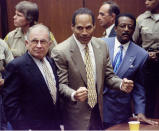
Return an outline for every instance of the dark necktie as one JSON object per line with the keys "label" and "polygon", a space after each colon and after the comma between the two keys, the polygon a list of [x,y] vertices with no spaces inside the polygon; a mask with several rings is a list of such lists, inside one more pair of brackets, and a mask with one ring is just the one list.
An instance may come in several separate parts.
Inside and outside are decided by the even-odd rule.
{"label": "dark necktie", "polygon": [[97,94],[96,90],[94,77],[93,68],[90,57],[89,52],[88,44],[87,46],[86,44],[85,51],[85,64],[86,68],[85,66],[87,77],[87,82],[88,96],[88,103],[91,108],[92,108],[96,105],[97,101]]}
{"label": "dark necktie", "polygon": [[113,64],[114,72],[118,72],[117,71],[122,61],[123,50],[123,46],[121,44],[119,47],[120,49],[117,53],[114,59]]}

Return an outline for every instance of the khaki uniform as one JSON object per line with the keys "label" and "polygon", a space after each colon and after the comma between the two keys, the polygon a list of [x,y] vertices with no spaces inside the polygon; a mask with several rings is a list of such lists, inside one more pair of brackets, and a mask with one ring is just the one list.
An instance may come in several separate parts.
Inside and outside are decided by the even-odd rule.
{"label": "khaki uniform", "polygon": [[[8,45],[11,50],[14,57],[17,57],[23,55],[26,51],[27,50],[25,44],[25,36],[22,32],[21,28],[16,28],[16,29],[8,33],[4,40],[5,40],[5,41]],[[50,53],[52,49],[56,44],[57,46],[57,43],[52,33],[51,34],[51,40],[53,41],[51,46],[50,47],[49,51]]]}
{"label": "khaki uniform", "polygon": [[[8,49],[8,45],[1,39],[0,40],[0,72],[2,72],[4,71],[5,65],[9,63],[10,61],[14,59],[12,54],[9,48]],[[1,77],[1,73],[0,74]]]}
{"label": "khaki uniform", "polygon": [[[158,20],[155,19],[153,14],[149,11],[146,11],[137,18],[137,24],[136,29],[133,36],[134,41],[146,50],[150,52],[159,50],[159,17]],[[159,76],[159,57],[157,60],[149,59],[147,63],[147,65],[145,69],[145,81],[146,99],[146,116],[150,118],[159,118],[159,111],[158,113],[159,107],[159,101],[158,103],[159,95],[159,90],[158,86]]]}
{"label": "khaki uniform", "polygon": [[147,50],[151,48],[153,49],[157,49],[159,46],[159,19],[157,20],[154,19],[153,16],[150,11],[147,11],[145,12],[139,16],[138,16],[137,20],[137,24],[133,37],[134,41],[142,47]]}

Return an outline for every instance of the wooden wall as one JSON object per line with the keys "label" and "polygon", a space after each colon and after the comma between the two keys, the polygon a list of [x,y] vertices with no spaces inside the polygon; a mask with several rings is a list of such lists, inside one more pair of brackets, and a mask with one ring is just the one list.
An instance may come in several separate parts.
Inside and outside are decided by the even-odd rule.
{"label": "wooden wall", "polygon": [[[56,38],[57,41],[60,42],[64,40],[69,36],[72,34],[71,27],[71,25],[72,15],[75,10],[81,7],[87,7],[91,9],[95,14],[96,19],[97,18],[98,12],[98,10],[100,6],[105,0],[29,0],[27,1],[32,1],[37,3],[39,5],[39,9],[40,13],[39,22],[40,22],[48,26],[54,34]],[[145,0],[113,0],[118,3],[121,9],[121,12],[128,12],[133,14],[136,16],[137,16],[145,10],[144,3]],[[13,30],[15,28],[13,24],[13,18],[15,11],[15,6],[20,0],[6,0],[7,2],[8,21],[8,25],[9,31]],[[102,32],[103,32],[103,28],[102,28],[98,25],[98,21],[96,21],[96,28],[95,33],[94,35],[98,37],[101,36]]]}

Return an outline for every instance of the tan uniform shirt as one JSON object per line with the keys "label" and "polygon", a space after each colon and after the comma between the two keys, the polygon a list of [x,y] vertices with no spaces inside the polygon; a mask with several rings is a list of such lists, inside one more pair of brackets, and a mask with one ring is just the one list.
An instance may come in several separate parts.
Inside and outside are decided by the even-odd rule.
{"label": "tan uniform shirt", "polygon": [[151,48],[153,49],[157,49],[159,46],[159,19],[157,20],[155,20],[155,19],[151,13],[150,11],[147,11],[145,12],[139,16],[138,16],[137,20],[137,24],[133,37],[134,41],[142,47],[147,50]]}
{"label": "tan uniform shirt", "polygon": [[[9,48],[8,49],[8,45],[1,39],[0,40],[0,72],[2,72],[4,69],[6,64],[7,64],[12,60],[14,59],[12,54]],[[1,73],[0,74],[1,76]]]}
{"label": "tan uniform shirt", "polygon": [[[26,51],[27,50],[25,44],[25,36],[22,32],[21,28],[16,28],[16,29],[8,33],[6,37],[5,36],[5,41],[8,45],[11,50],[14,57],[17,57],[23,55]],[[57,43],[52,33],[50,33],[52,41],[53,41],[51,47],[50,45],[49,53],[56,44],[57,46]]]}

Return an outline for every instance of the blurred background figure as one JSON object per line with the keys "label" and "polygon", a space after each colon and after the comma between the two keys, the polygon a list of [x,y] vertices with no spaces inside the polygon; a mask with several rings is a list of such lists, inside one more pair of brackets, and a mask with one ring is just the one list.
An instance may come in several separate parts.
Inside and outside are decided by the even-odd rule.
{"label": "blurred background figure", "polygon": [[[15,14],[13,18],[14,22],[14,27],[15,25],[16,29],[8,33],[6,37],[5,36],[5,40],[12,52],[14,57],[17,57],[23,55],[26,51],[25,41],[26,33],[29,27],[33,26],[33,25],[37,24],[39,16],[39,12],[38,5],[35,3],[28,1],[20,1],[15,7]],[[52,44],[50,48],[50,51],[57,43],[52,33],[51,34]]]}
{"label": "blurred background figure", "polygon": [[116,33],[114,29],[115,28],[114,24],[115,20],[115,18],[120,12],[119,6],[114,2],[110,0],[111,1],[107,1],[103,3],[99,10],[99,14],[97,18],[99,22],[100,26],[101,26],[106,30],[103,33],[103,37],[112,37],[116,36]]}
{"label": "blurred background figure", "polygon": [[133,37],[135,42],[146,50],[149,54],[149,59],[147,64],[146,75],[145,73],[146,79],[145,83],[146,91],[146,113],[147,117],[158,118],[159,118],[159,101],[158,103],[159,95],[159,88],[158,84],[159,78],[159,0],[145,0],[145,3],[147,10],[137,18],[137,24],[135,32]]}
{"label": "blurred background figure", "polygon": [[2,101],[1,94],[2,87],[4,83],[5,66],[12,60],[14,59],[12,54],[9,48],[8,49],[8,45],[1,39],[0,40],[0,130],[2,130],[6,129],[6,125],[5,114],[3,110],[3,105]]}

